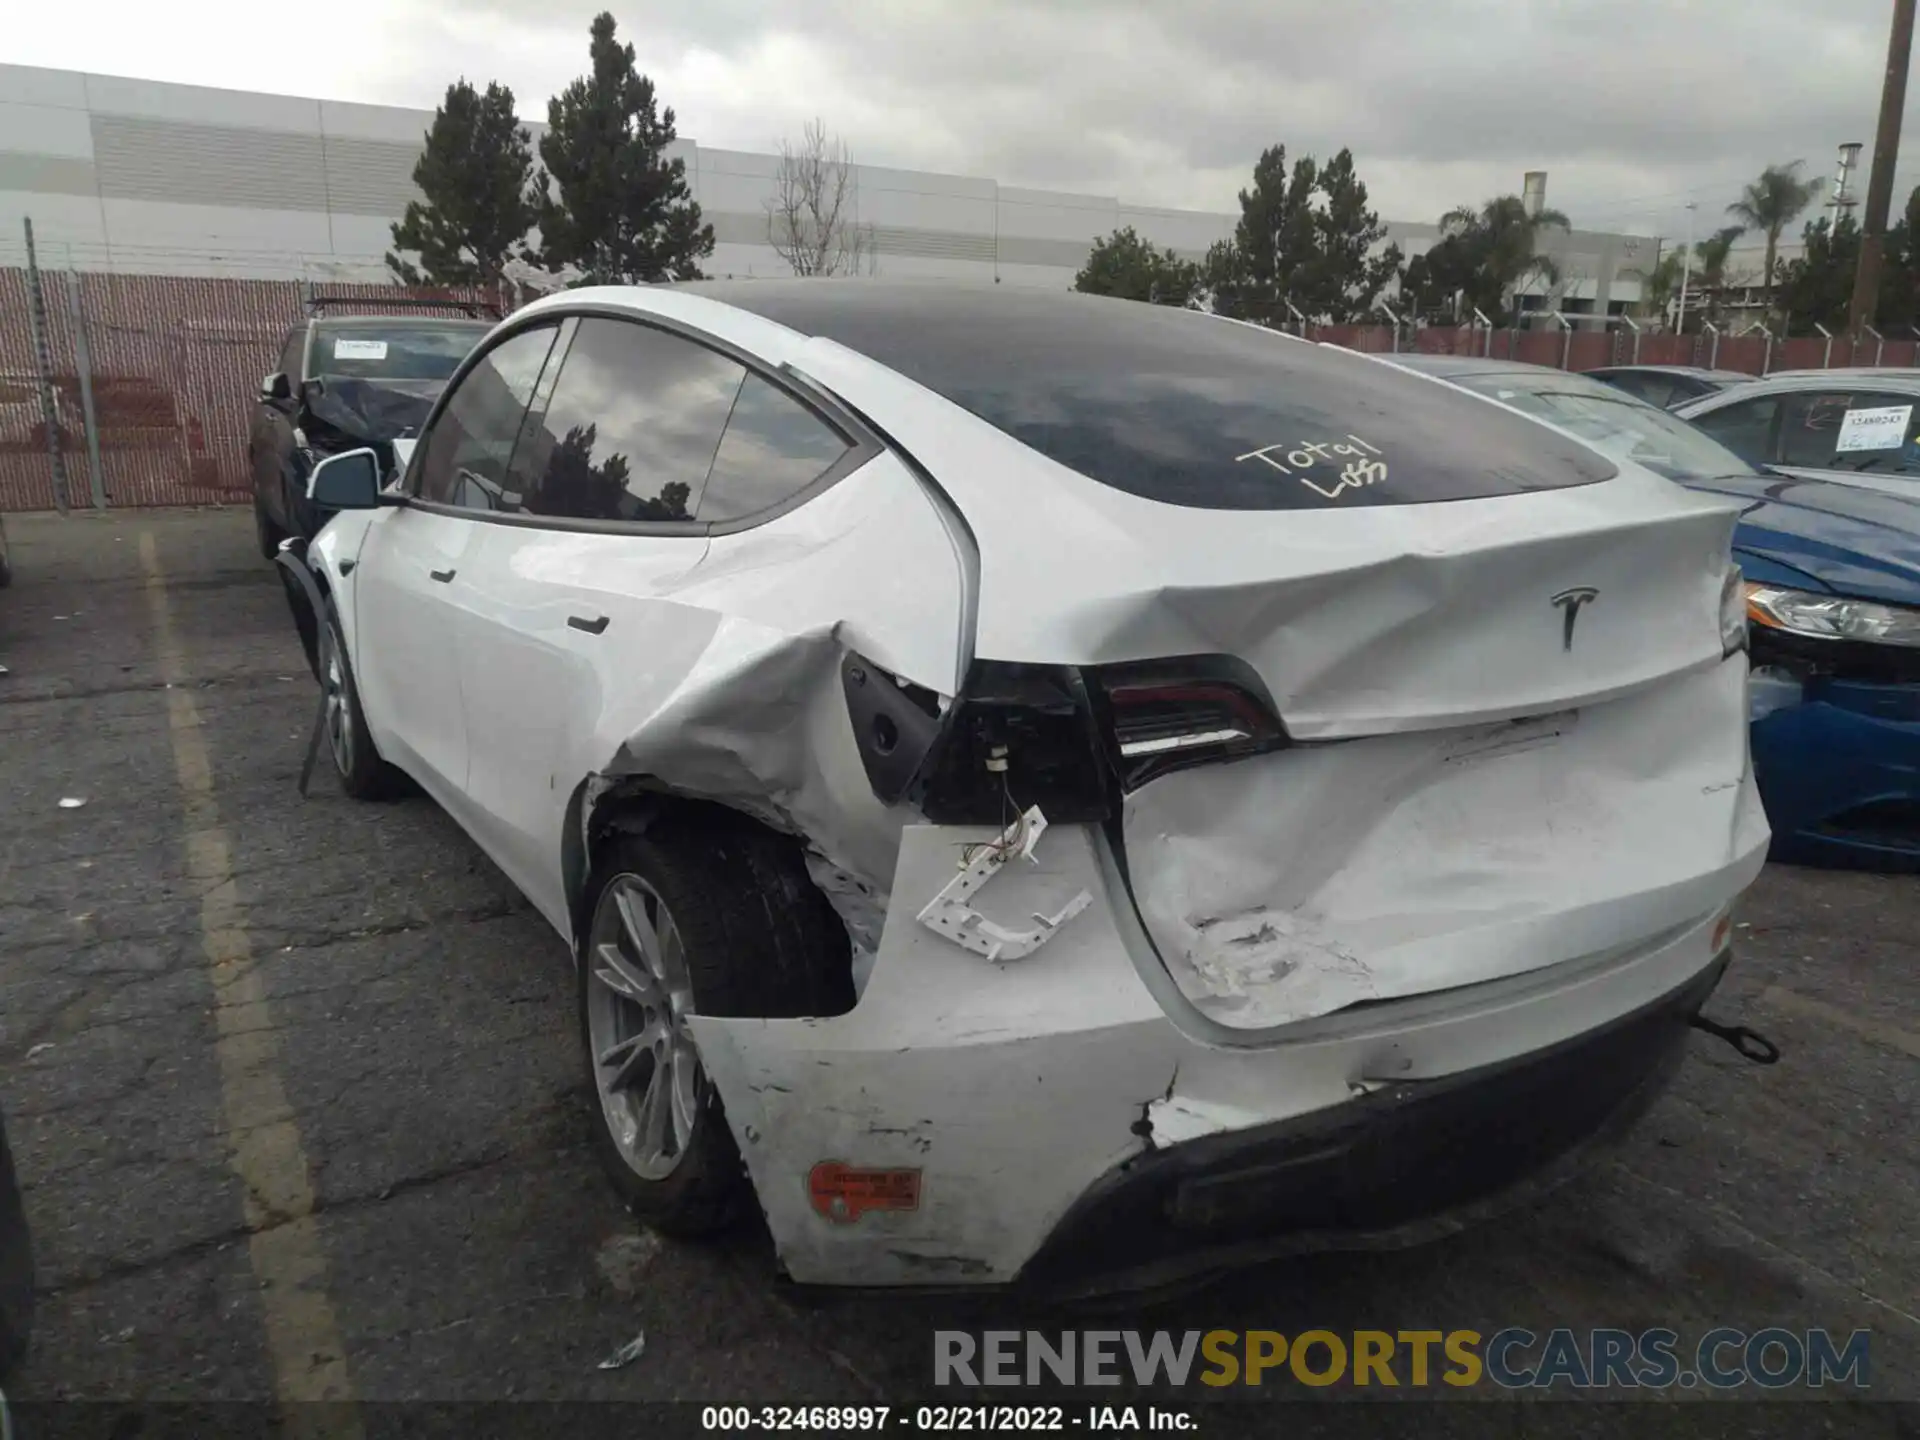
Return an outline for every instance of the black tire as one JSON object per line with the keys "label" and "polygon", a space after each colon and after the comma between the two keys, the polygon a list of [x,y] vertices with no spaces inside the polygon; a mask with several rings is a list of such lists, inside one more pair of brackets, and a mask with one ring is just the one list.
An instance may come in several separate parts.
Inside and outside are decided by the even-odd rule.
{"label": "black tire", "polygon": [[[337,668],[337,680],[342,714],[349,727],[345,758],[330,734],[324,742],[344,792],[352,798],[369,801],[390,799],[406,791],[405,775],[381,758],[366,723],[333,597],[326,597],[324,620],[330,635]],[[331,682],[322,668],[321,687],[328,688]]]}
{"label": "black tire", "polygon": [[656,1181],[637,1174],[620,1152],[600,1097],[588,1020],[593,923],[614,880],[629,874],[649,885],[670,912],[681,938],[696,1014],[780,1018],[842,1014],[853,1006],[849,942],[844,925],[809,877],[799,843],[724,811],[700,810],[664,817],[642,835],[614,834],[603,848],[588,886],[589,920],[577,969],[579,1030],[593,1109],[593,1145],[608,1176],[630,1213],[664,1233],[689,1239],[723,1231],[746,1209],[752,1190],[716,1089],[701,1069],[697,1115],[688,1142],[672,1174]]}
{"label": "black tire", "polygon": [[28,1350],[33,1318],[35,1276],[30,1231],[5,1130],[4,1120],[0,1120],[0,1384],[10,1380]]}

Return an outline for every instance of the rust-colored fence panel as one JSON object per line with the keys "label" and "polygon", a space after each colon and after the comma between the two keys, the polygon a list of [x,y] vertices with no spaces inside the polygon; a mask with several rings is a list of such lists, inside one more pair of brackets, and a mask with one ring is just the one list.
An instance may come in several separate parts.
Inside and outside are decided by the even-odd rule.
{"label": "rust-colored fence panel", "polygon": [[[112,506],[156,506],[247,502],[249,495],[247,434],[261,378],[277,368],[280,343],[288,328],[303,319],[305,298],[368,294],[441,300],[495,300],[476,292],[235,279],[89,274],[80,277],[104,488]],[[34,381],[38,374],[26,312],[26,271],[0,267],[0,510],[45,509],[54,505],[52,470]],[[87,506],[91,493],[68,280],[64,272],[42,270],[54,384],[61,412],[62,445],[72,505]],[[379,311],[377,302],[336,312]],[[16,405],[16,390],[30,398]]]}
{"label": "rust-colored fence panel", "polygon": [[1603,331],[1579,331],[1562,340],[1564,344],[1568,339],[1566,368],[1577,371],[1595,368],[1613,363],[1615,351],[1614,336]]}

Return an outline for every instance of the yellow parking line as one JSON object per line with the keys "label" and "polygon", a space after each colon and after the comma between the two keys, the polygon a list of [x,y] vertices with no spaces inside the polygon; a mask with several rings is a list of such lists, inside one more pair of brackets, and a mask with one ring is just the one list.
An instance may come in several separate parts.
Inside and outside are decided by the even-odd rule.
{"label": "yellow parking line", "polygon": [[325,1253],[316,1218],[309,1164],[278,1066],[280,1049],[266,990],[252,957],[246,911],[235,884],[230,841],[219,819],[202,724],[190,689],[183,650],[173,624],[166,582],[151,532],[142,532],[139,546],[159,671],[165,683],[176,775],[184,803],[187,870],[202,898],[200,925],[212,989],[225,1128],[232,1169],[242,1183],[250,1260],[257,1280],[278,1399],[298,1430],[351,1440],[361,1434],[346,1359],[328,1289]]}
{"label": "yellow parking line", "polygon": [[1916,1059],[1920,1059],[1920,1037],[1895,1027],[1854,1015],[1844,1009],[1810,997],[1804,996],[1778,985],[1769,985],[1758,997],[1759,1004],[1781,1011],[1819,1020]]}

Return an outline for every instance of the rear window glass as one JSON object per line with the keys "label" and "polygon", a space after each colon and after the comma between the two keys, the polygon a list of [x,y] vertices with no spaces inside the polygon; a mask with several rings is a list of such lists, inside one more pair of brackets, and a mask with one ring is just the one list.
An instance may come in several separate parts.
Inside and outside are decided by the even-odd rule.
{"label": "rear window glass", "polygon": [[1317,509],[1488,497],[1595,483],[1618,473],[1603,455],[1441,384],[1347,352],[1186,311],[1097,297],[862,281],[747,282],[689,287],[863,353],[951,400],[1048,457],[1114,488],[1174,505],[1225,510]]}

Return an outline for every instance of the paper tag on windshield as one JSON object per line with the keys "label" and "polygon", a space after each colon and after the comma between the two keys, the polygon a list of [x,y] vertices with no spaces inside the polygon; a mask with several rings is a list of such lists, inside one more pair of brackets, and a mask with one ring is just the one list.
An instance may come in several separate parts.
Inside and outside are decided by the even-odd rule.
{"label": "paper tag on windshield", "polygon": [[1835,449],[1839,453],[1898,449],[1904,444],[1913,410],[1912,405],[1849,409],[1843,418]]}
{"label": "paper tag on windshield", "polygon": [[342,339],[333,341],[333,356],[339,360],[383,360],[387,357],[388,346],[386,340]]}

